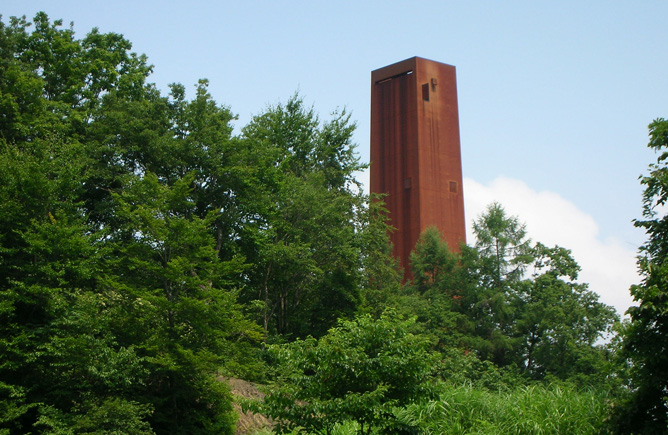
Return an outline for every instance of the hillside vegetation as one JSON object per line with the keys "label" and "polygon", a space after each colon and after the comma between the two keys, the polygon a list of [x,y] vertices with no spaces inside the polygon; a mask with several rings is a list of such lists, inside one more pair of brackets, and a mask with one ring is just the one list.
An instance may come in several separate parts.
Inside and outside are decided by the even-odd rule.
{"label": "hillside vegetation", "polygon": [[[636,222],[650,235],[639,262],[645,281],[631,290],[639,306],[630,310],[631,321],[620,325],[618,315],[578,278],[579,267],[568,249],[530,241],[519,218],[507,215],[501,204],[494,203],[474,222],[475,244],[449,248],[435,227],[424,231],[410,259],[414,278],[405,284],[390,247],[383,198],[366,195],[354,175],[363,168],[352,141],[355,124],[343,109],[323,120],[297,95],[264,110],[234,135],[232,109],[213,101],[204,79],[195,85],[192,99],[182,84],[173,84],[165,96],[149,81],[152,68],[121,35],[93,30],[81,38],[40,12],[31,22],[19,17],[0,24],[0,434],[235,434],[240,405],[275,422],[267,431],[290,433],[663,433],[668,427],[667,321],[665,219],[660,213],[668,192],[665,162],[668,128],[664,119],[651,124],[651,146],[663,153],[646,178],[644,220]],[[235,399],[225,378],[244,379],[264,386],[262,399]]]}

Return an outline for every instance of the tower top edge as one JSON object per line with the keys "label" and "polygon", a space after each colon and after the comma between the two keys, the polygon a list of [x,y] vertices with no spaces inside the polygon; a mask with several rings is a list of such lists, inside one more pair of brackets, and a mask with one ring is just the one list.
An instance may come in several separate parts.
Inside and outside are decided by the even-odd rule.
{"label": "tower top edge", "polygon": [[436,61],[416,56],[410,58],[382,67],[372,71],[372,81],[375,82],[399,75],[414,72],[422,66],[429,64],[436,65],[443,67],[455,69],[456,66]]}

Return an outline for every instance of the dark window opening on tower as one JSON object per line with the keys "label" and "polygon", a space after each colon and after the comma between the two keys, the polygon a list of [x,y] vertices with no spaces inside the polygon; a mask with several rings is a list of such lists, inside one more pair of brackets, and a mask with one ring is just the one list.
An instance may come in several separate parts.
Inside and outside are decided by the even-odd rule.
{"label": "dark window opening on tower", "polygon": [[387,78],[377,81],[376,84],[381,84],[400,77],[408,75],[413,74],[413,70],[410,70],[403,72]]}

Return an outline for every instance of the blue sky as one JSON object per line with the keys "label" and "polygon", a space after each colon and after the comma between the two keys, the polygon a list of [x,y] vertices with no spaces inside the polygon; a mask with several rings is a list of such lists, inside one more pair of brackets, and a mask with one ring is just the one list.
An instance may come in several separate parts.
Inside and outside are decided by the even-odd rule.
{"label": "blue sky", "polygon": [[30,17],[42,9],[52,18],[71,22],[81,38],[93,27],[122,34],[133,43],[133,50],[147,55],[155,68],[152,79],[162,91],[172,82],[182,83],[192,92],[199,77],[210,79],[210,90],[217,102],[228,106],[239,116],[238,127],[245,125],[252,115],[298,92],[325,118],[336,108],[347,107],[358,124],[356,140],[363,161],[369,157],[370,71],[406,58],[420,56],[457,66],[459,108],[467,218],[473,220],[490,200],[498,200],[527,224],[532,239],[570,248],[583,268],[581,278],[622,312],[629,305],[628,286],[636,280],[633,258],[645,235],[630,223],[641,214],[641,189],[637,178],[656,157],[647,148],[647,125],[656,117],[668,117],[667,45],[668,41],[668,3],[661,1],[628,2],[614,1],[366,1],[144,1],[4,0],[0,10],[4,21],[15,14]]}

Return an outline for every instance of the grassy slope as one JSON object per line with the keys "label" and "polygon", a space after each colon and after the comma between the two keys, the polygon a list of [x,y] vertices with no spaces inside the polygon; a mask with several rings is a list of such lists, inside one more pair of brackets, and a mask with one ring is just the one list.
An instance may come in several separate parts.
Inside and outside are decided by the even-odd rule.
{"label": "grassy slope", "polygon": [[[398,411],[402,419],[419,428],[422,434],[478,434],[482,435],[531,434],[597,434],[604,433],[603,427],[608,411],[608,402],[606,394],[592,390],[578,391],[573,387],[565,385],[540,385],[536,384],[503,391],[493,391],[478,389],[468,385],[445,387],[439,400],[425,404],[411,406],[407,409]],[[355,434],[355,424],[344,424],[335,432],[339,435]],[[237,433],[252,434],[272,434],[267,429],[260,431],[256,428],[252,428],[248,431]]]}

